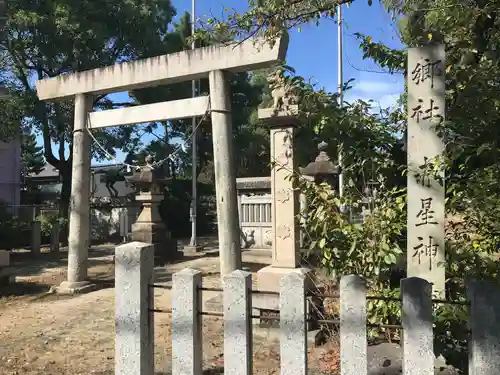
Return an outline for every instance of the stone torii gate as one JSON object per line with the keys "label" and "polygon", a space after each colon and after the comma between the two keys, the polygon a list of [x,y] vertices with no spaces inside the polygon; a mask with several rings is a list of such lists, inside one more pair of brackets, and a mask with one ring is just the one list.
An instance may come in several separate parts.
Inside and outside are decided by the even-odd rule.
{"label": "stone torii gate", "polygon": [[[73,158],[69,232],[68,271],[67,281],[63,282],[58,290],[62,292],[81,292],[93,288],[87,278],[89,238],[89,206],[91,150],[88,129],[95,128],[191,117],[203,115],[208,109],[211,113],[213,138],[219,245],[221,274],[225,275],[241,267],[241,254],[234,159],[233,154],[231,104],[227,72],[240,72],[268,68],[284,60],[288,46],[288,38],[281,38],[273,47],[260,40],[247,40],[241,43],[208,47],[118,64],[112,66],[40,80],[36,84],[39,100],[60,100],[74,97],[75,107],[73,138]],[[206,97],[201,97],[98,112],[92,112],[93,96],[200,79],[209,77],[210,109]]]}

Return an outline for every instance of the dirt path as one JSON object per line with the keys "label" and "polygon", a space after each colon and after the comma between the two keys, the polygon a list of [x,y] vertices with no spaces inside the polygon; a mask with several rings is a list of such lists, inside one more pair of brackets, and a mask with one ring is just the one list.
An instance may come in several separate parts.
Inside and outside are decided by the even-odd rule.
{"label": "dirt path", "polygon": [[[60,297],[53,295],[41,295],[37,287],[42,286],[42,292],[65,279],[65,267],[64,260],[40,264],[28,264],[18,269],[20,275],[18,287],[35,289],[34,295],[20,295],[0,299],[0,335],[1,339],[0,352],[1,374],[10,375],[18,374],[33,375],[37,374],[52,375],[106,375],[114,375],[114,288],[106,288],[84,295],[73,297]],[[220,372],[220,367],[223,363],[223,326],[220,318],[204,317],[203,337],[204,367],[209,373]],[[158,313],[155,316],[155,367],[158,374],[170,374],[171,342],[170,315]],[[157,282],[169,283],[173,272],[188,266],[202,270],[205,275],[203,282],[205,286],[218,287],[220,283],[218,272],[218,257],[209,257],[202,259],[196,259],[155,270]],[[279,345],[274,341],[254,336],[255,374],[272,374],[279,373]],[[105,255],[92,258],[89,274],[91,278],[108,282],[113,280],[114,268],[111,256]],[[169,308],[171,299],[170,290],[156,290],[155,295],[155,304],[157,308]],[[257,258],[250,267],[261,267],[262,258]],[[204,293],[204,301],[216,294]],[[251,264],[253,259],[247,259]]]}

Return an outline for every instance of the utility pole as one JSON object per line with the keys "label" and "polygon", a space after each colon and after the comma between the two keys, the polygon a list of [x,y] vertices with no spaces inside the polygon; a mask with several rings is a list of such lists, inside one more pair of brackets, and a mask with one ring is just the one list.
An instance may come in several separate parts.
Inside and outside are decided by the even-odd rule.
{"label": "utility pole", "polygon": [[[198,132],[196,128],[197,124],[195,116],[192,119],[192,197],[190,209],[191,230],[192,234],[189,246],[184,252],[197,252],[202,249],[197,245],[197,204],[198,200],[197,193],[197,134]],[[196,20],[196,15],[195,0],[192,0],[191,19],[191,29],[192,35],[194,35],[196,26],[195,24]],[[192,82],[192,97],[196,97],[196,89],[197,83],[194,79]],[[191,47],[194,51],[196,47],[195,42],[193,39]]]}
{"label": "utility pole", "polygon": [[[343,47],[343,27],[342,10],[342,6],[340,3],[337,7],[338,33],[338,86],[339,102],[339,106],[342,107],[343,105]],[[343,156],[341,151],[339,149],[338,156],[338,162],[341,169],[341,173],[339,175],[339,196],[342,198],[344,194],[344,178],[342,170],[343,164]]]}

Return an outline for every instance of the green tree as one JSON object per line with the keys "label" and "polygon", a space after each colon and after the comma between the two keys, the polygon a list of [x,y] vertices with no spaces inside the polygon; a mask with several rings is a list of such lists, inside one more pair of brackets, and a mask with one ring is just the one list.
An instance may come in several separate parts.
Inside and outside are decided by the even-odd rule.
{"label": "green tree", "polygon": [[21,167],[22,165],[21,173],[23,177],[25,177],[33,173],[38,173],[42,171],[45,165],[45,160],[43,151],[43,147],[37,145],[37,143],[35,135],[30,133],[23,133],[20,138],[21,140]]}
{"label": "green tree", "polygon": [[[258,124],[256,113],[257,107],[262,100],[262,96],[267,84],[265,80],[256,78],[259,74],[247,73],[239,73],[230,75],[230,84],[232,104],[233,133],[235,148],[236,163],[239,177],[260,175],[268,173],[269,150],[268,132]],[[154,134],[159,126],[163,130],[162,140],[157,136],[155,142],[156,155],[161,153],[158,149],[162,142],[170,153],[174,148],[167,144],[174,138],[181,138],[187,145],[186,153],[179,153],[178,165],[170,167],[171,172],[183,168],[182,174],[187,176],[191,175],[191,149],[192,119],[186,119],[165,123],[149,124],[147,128],[149,133]],[[211,119],[208,115],[199,128],[197,141],[198,153],[198,175],[205,181],[213,182],[213,150],[211,132]],[[191,97],[192,93],[191,82],[184,82],[178,84],[155,88],[136,90],[131,94],[137,103],[144,104]],[[191,49],[189,39],[191,35],[190,15],[186,12],[174,26],[173,31],[167,35],[169,42],[170,53]],[[203,95],[208,94],[209,88],[208,79],[202,79],[197,86],[197,95]],[[216,42],[212,40],[198,43],[202,47]],[[228,40],[219,35],[216,40]],[[197,119],[197,123],[202,119]]]}
{"label": "green tree", "polygon": [[[59,0],[49,2],[40,0],[14,0],[9,3],[6,38],[0,42],[4,64],[4,78],[10,89],[15,103],[20,103],[21,112],[15,108],[9,107],[13,117],[21,118],[25,125],[29,124],[37,128],[43,136],[44,155],[47,162],[59,170],[62,177],[61,208],[63,216],[67,216],[71,182],[73,107],[71,100],[52,103],[38,101],[33,83],[36,80],[110,65],[120,62],[163,53],[168,49],[168,27],[176,11],[168,0],[124,1],[113,0],[104,2],[98,1]],[[108,151],[115,147],[126,149],[137,142],[132,126],[94,132],[100,141]],[[94,108],[113,108],[121,105],[102,95],[95,99]],[[93,147],[94,157],[100,158],[105,157],[99,148]]]}
{"label": "green tree", "polygon": [[[198,31],[196,37],[205,40],[210,40],[216,38],[215,36],[222,34],[235,36],[239,38],[246,38],[255,36],[263,37],[272,42],[277,37],[287,30],[293,28],[300,28],[303,24],[314,23],[318,24],[325,19],[333,19],[336,14],[338,5],[351,3],[355,0],[248,0],[248,10],[242,13],[226,8],[226,14],[221,18],[209,18],[205,24]],[[368,5],[372,5],[373,0],[362,0],[367,2]]]}
{"label": "green tree", "polygon": [[[498,1],[474,1],[465,6],[459,1],[438,1],[387,2],[388,9],[394,13],[398,21],[402,42],[411,47],[432,42],[446,44],[446,120],[439,129],[445,140],[446,151],[439,168],[445,168],[447,201],[446,252],[447,293],[453,299],[465,299],[464,282],[465,278],[488,279],[493,280],[498,277],[499,264],[497,254],[499,241],[497,217],[499,208],[500,192],[498,185],[500,137],[496,129],[499,121],[498,76],[500,37],[498,22]],[[467,374],[467,335],[458,327],[466,325],[467,309],[445,307],[437,311],[435,350],[463,372]],[[383,44],[374,42],[369,36],[358,35],[366,58],[370,58],[389,71],[407,74],[408,70],[405,50],[392,50]]]}

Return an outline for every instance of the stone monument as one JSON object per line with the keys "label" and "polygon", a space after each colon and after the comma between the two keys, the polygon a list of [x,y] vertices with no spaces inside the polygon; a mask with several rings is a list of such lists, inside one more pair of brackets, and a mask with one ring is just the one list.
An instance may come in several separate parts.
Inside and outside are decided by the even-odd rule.
{"label": "stone monument", "polygon": [[6,250],[0,250],[0,286],[9,284],[10,283],[15,281],[15,277],[14,275],[13,268],[10,267],[10,251]]}
{"label": "stone monument", "polygon": [[445,201],[444,178],[444,173],[440,172],[438,176],[431,175],[428,168],[433,159],[442,155],[444,148],[444,143],[437,133],[436,128],[445,121],[445,45],[430,45],[425,47],[409,48],[408,53],[408,76],[407,80],[408,92],[408,140],[407,151],[408,175],[407,179],[408,191],[408,215],[407,224],[408,228],[407,245],[407,277],[413,276],[425,279],[433,284],[433,291],[437,297],[443,298],[445,289],[445,271],[443,263],[445,259],[444,238]]}
{"label": "stone monument", "polygon": [[142,204],[142,209],[136,221],[132,226],[131,240],[151,244],[154,246],[155,257],[167,260],[177,259],[181,253],[177,251],[177,241],[171,238],[171,235],[160,217],[159,209],[159,205],[164,198],[164,187],[171,181],[171,177],[166,177],[163,168],[154,166],[153,160],[153,156],[147,156],[145,162],[147,164],[131,176],[126,178],[127,182],[131,183],[137,189],[136,200]]}

